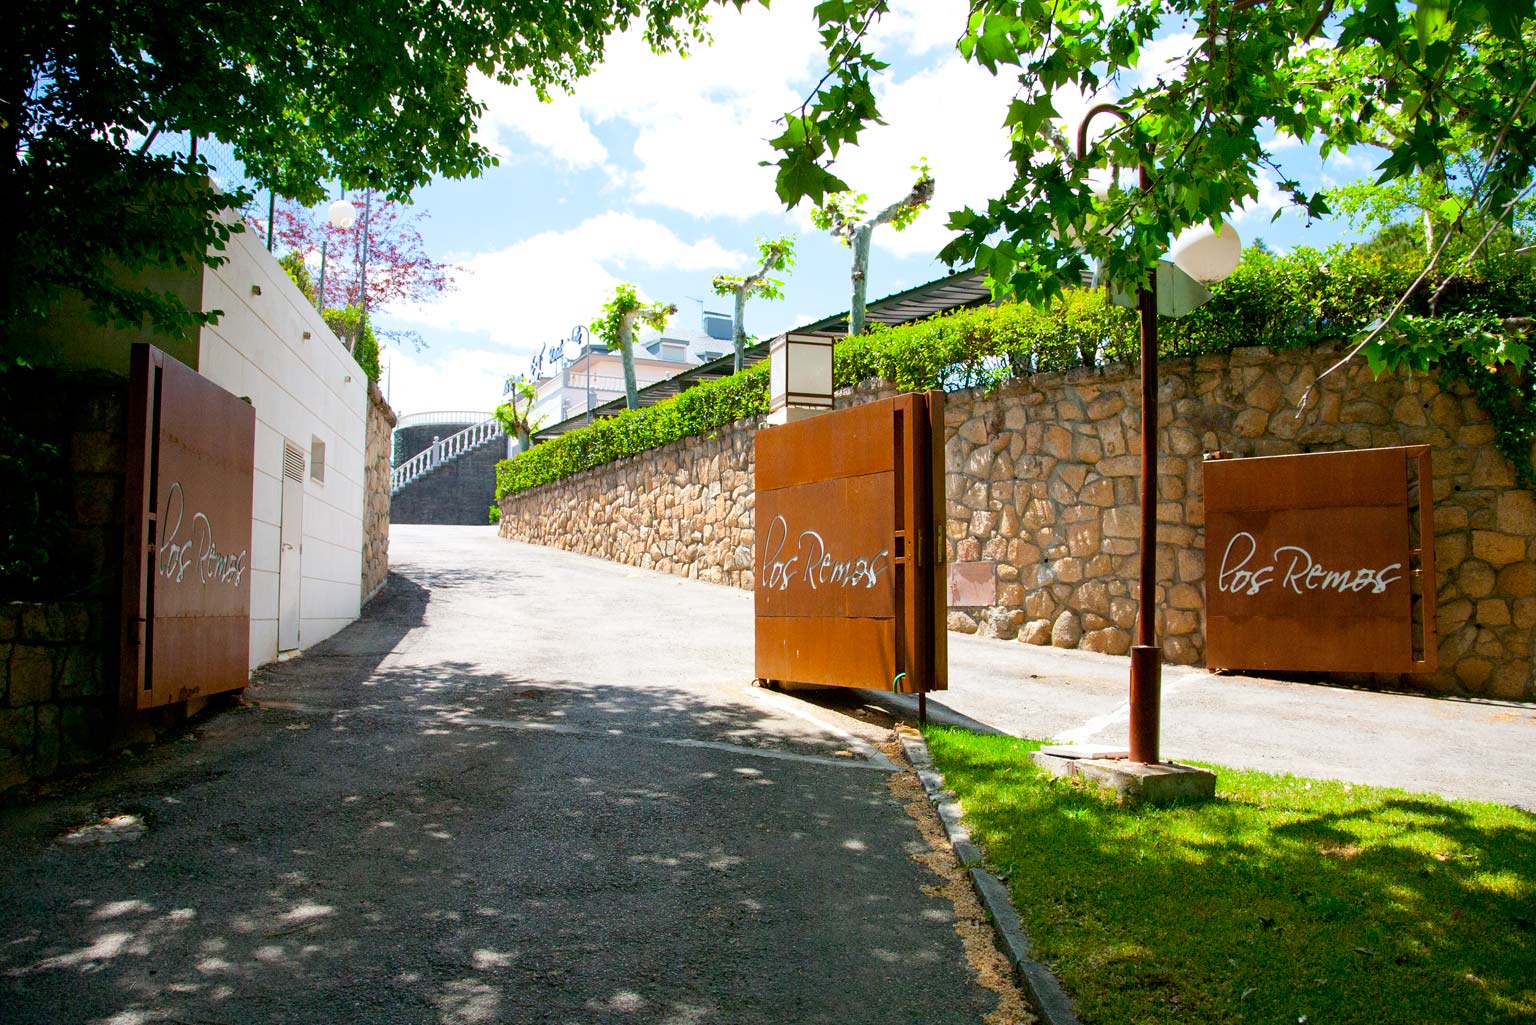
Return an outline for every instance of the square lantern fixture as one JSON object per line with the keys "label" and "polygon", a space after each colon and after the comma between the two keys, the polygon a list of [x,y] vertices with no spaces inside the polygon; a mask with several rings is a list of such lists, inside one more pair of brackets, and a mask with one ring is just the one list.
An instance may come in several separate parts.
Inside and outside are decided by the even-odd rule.
{"label": "square lantern fixture", "polygon": [[833,349],[837,336],[832,335],[787,333],[775,337],[770,345],[770,423],[782,424],[830,409],[833,405]]}

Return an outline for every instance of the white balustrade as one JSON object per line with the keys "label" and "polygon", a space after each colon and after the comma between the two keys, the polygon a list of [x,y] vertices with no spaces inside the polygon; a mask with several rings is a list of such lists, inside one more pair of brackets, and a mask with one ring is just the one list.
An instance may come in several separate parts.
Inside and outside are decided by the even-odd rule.
{"label": "white balustrade", "polygon": [[395,493],[411,482],[439,465],[451,461],[468,452],[494,440],[505,436],[505,432],[500,423],[493,418],[474,425],[445,439],[435,439],[432,445],[391,471],[391,494]]}

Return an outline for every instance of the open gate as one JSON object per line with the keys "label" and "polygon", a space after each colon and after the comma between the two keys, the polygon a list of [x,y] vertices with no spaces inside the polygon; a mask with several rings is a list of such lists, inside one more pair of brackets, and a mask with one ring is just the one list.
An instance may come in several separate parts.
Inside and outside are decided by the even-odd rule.
{"label": "open gate", "polygon": [[920,693],[947,688],[946,601],[943,586],[943,392],[909,394],[816,416],[757,432],[755,459],[755,651],[756,675],[763,680]]}
{"label": "open gate", "polygon": [[124,624],[121,665],[123,707],[145,709],[244,687],[248,678],[255,415],[253,407],[151,345],[135,345],[131,358],[124,558]]}

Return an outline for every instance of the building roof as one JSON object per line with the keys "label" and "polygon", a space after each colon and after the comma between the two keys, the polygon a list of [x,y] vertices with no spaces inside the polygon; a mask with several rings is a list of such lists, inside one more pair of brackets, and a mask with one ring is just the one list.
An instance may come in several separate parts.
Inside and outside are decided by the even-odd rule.
{"label": "building roof", "polygon": [[[892,326],[914,322],[941,313],[983,305],[991,301],[991,293],[982,271],[971,270],[952,274],[887,296],[866,305],[866,320]],[[801,332],[846,334],[848,329],[848,312],[844,311],[796,329]]]}
{"label": "building roof", "polygon": [[[867,321],[894,326],[920,320],[939,313],[979,306],[992,300],[983,272],[972,270],[957,273],[866,303]],[[649,406],[674,396],[701,383],[729,376],[734,372],[734,352],[727,352],[724,356],[684,370],[664,380],[639,389],[637,394],[640,406]],[[619,398],[533,433],[533,441],[546,441],[600,418],[614,416],[626,409],[626,399]],[[847,334],[849,312],[843,311],[793,329],[789,333]],[[746,347],[743,360],[743,368],[767,359],[771,338]]]}

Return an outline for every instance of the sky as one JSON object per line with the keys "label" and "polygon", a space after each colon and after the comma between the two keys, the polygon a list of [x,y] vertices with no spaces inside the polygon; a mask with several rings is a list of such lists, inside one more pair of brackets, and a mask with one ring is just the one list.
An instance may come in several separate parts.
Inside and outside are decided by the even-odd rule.
{"label": "sky", "polygon": [[[530,90],[478,80],[472,88],[487,108],[477,133],[501,162],[478,179],[434,182],[414,197],[427,253],[454,266],[454,286],[430,302],[374,312],[378,327],[418,334],[423,344],[386,340],[384,388],[400,414],[446,409],[489,410],[499,401],[505,377],[527,371],[532,355],[595,319],[617,282],[633,281],[642,297],[677,304],[679,328],[696,329],[703,308],[730,313],[730,300],[712,294],[713,276],[754,270],[756,239],[794,233],[798,254],[780,301],[752,300],[745,315],[748,334],[764,338],[848,308],[850,251],[810,224],[808,206],[786,211],[774,193],[771,140],[781,129],[775,120],[802,101],[825,69],[810,0],[774,0],[772,10],[720,8],[711,19],[712,44],[684,56],[653,54],[636,35],[610,40],[606,62],[570,94],[541,104]],[[871,300],[937,278],[950,269],[933,257],[947,241],[947,211],[983,203],[1011,180],[1002,119],[1017,82],[964,62],[953,46],[967,19],[965,0],[898,0],[873,34],[873,50],[891,65],[875,81],[885,125],[867,130],[858,148],[842,152],[833,169],[877,209],[907,194],[916,176],[911,167],[925,158],[938,182],[933,205],[902,233],[883,226],[875,234],[868,282]],[[1283,199],[1267,177],[1258,199],[1230,220],[1246,243],[1258,237],[1280,251],[1298,244],[1323,246],[1348,236],[1347,227],[1286,214],[1271,222]],[[1308,187],[1349,181],[1368,173],[1374,161],[1363,154],[1332,155],[1326,162],[1294,143],[1277,150],[1287,172]],[[1137,74],[1152,77],[1190,41],[1174,32],[1150,47]],[[1090,103],[1114,94],[1057,97],[1056,106],[1071,131]]]}

